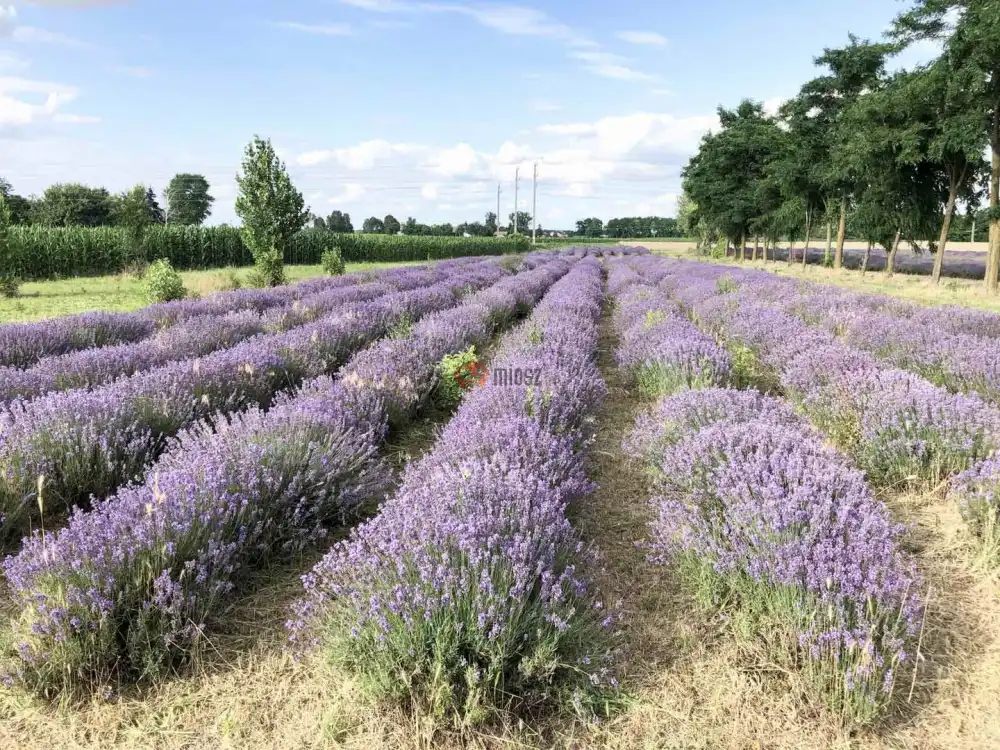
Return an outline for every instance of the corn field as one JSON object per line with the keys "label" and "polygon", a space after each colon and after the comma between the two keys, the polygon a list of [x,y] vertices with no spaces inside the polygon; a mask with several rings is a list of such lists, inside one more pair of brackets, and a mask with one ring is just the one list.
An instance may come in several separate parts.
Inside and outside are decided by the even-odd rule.
{"label": "corn field", "polygon": [[[151,261],[166,257],[177,270],[192,270],[253,264],[253,258],[244,243],[239,229],[232,227],[155,226],[146,231],[140,247],[135,248],[126,231],[120,228],[54,228],[29,226],[10,228],[8,261],[14,274],[23,280],[39,280],[78,276],[117,273],[138,257]],[[337,247],[347,262],[387,262],[432,260],[463,256],[496,255],[529,250],[527,238],[483,238],[372,235],[340,235],[321,230],[308,229],[297,234],[284,258],[287,264],[319,264],[324,251]]]}

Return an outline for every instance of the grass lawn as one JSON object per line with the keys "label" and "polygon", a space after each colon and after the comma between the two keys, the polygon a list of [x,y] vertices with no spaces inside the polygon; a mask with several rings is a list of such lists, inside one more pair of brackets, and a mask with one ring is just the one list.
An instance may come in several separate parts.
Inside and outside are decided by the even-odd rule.
{"label": "grass lawn", "polygon": [[892,278],[887,278],[884,272],[870,272],[863,276],[859,270],[835,269],[809,264],[804,271],[800,263],[750,261],[740,262],[731,257],[724,259],[713,259],[697,254],[693,248],[679,247],[655,251],[659,254],[679,258],[761,269],[782,276],[835,285],[870,294],[882,294],[926,305],[950,304],[978,308],[1000,313],[1000,295],[988,294],[981,281],[955,278],[944,279],[938,284],[934,284],[929,276],[896,273]]}
{"label": "grass lawn", "polygon": [[[0,323],[19,322],[96,310],[121,311],[134,310],[149,304],[141,281],[124,274],[114,276],[82,277],[53,281],[23,283],[19,297],[12,299],[0,298]],[[185,287],[193,294],[204,296],[228,288],[233,277],[238,278],[244,286],[251,267],[234,268],[181,272]],[[290,283],[324,275],[320,265],[286,266],[286,274]],[[420,265],[419,261],[403,263],[347,263],[347,273],[403,265]]]}

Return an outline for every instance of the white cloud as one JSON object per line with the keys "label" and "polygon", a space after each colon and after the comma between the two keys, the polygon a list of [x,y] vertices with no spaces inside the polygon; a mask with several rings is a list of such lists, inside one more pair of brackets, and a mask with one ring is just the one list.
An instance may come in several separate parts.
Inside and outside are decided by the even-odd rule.
{"label": "white cloud", "polygon": [[[404,0],[340,0],[344,4],[372,12],[407,14],[456,14],[470,18],[482,26],[506,35],[536,37],[555,41],[567,46],[570,57],[585,63],[584,69],[598,76],[619,81],[653,81],[657,77],[629,67],[625,58],[601,50],[601,45],[583,33],[554,19],[545,12],[525,6],[506,4],[448,4],[432,2],[408,2]],[[662,44],[668,41],[660,35],[650,32],[621,32],[632,37],[632,44]]]}
{"label": "white cloud", "polygon": [[617,80],[628,81],[654,81],[657,77],[628,67],[626,58],[612,53],[601,51],[573,51],[570,56],[585,63],[585,69],[601,77]]}
{"label": "white cloud", "polygon": [[0,5],[0,37],[10,35],[14,30],[16,26],[17,13],[13,5],[6,6]]}
{"label": "white cloud", "polygon": [[784,97],[772,97],[763,101],[762,104],[765,114],[772,116],[776,116],[781,107],[786,100]]}
{"label": "white cloud", "polygon": [[452,148],[445,149],[434,155],[428,161],[428,166],[431,171],[447,176],[456,176],[472,172],[477,165],[479,160],[475,150],[468,143],[461,143]]}
{"label": "white cloud", "polygon": [[[6,76],[0,78],[0,126],[25,126],[44,121],[52,121],[68,123],[79,123],[90,120],[78,115],[73,115],[58,111],[66,104],[76,99],[79,93],[75,87],[50,82],[34,80],[18,77]],[[43,99],[41,103],[35,103],[39,98]]]}
{"label": "white cloud", "polygon": [[9,72],[20,72],[26,70],[29,66],[28,62],[12,54],[5,52],[0,52],[0,73]]}
{"label": "white cloud", "polygon": [[90,49],[93,45],[59,32],[55,32],[33,26],[18,26],[13,30],[12,37],[14,41],[29,44],[49,44],[78,49]]}
{"label": "white cloud", "polygon": [[341,36],[350,36],[354,34],[352,27],[348,24],[312,24],[289,21],[280,21],[273,24],[275,27],[317,35],[336,37]]}
{"label": "white cloud", "polygon": [[433,183],[429,183],[422,186],[421,191],[421,197],[427,200],[432,201],[437,200],[439,194],[437,185]]}
{"label": "white cloud", "polygon": [[653,96],[662,97],[672,96],[676,94],[673,90],[666,88],[654,88],[649,93]]}
{"label": "white cloud", "polygon": [[668,39],[662,35],[655,32],[633,31],[622,31],[617,34],[618,39],[627,43],[637,45],[643,45],[664,46],[668,43]]}

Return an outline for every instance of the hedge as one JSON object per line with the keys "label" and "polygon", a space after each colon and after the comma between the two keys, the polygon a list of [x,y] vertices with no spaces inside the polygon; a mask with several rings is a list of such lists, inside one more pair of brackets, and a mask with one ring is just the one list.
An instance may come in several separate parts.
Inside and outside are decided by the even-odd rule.
{"label": "hedge", "polygon": [[[15,275],[25,281],[119,273],[132,258],[125,230],[118,228],[57,228],[16,226],[9,231],[9,261]],[[359,234],[340,235],[319,229],[307,229],[297,234],[285,257],[287,264],[315,265],[320,263],[323,252],[337,247],[346,262],[391,262],[432,260],[464,256],[498,255],[506,253],[527,252],[530,248],[528,238],[399,236]],[[253,261],[237,227],[207,227],[157,226],[150,229],[145,236],[146,256],[150,261],[166,257],[178,271],[251,265]],[[8,271],[6,259],[0,271]]]}

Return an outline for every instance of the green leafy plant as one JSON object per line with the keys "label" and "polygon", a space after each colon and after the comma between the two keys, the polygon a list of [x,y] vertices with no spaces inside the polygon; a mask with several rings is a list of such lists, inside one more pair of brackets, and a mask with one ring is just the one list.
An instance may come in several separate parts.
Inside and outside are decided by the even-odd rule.
{"label": "green leafy plant", "polygon": [[330,276],[337,276],[345,274],[346,266],[339,250],[335,248],[323,252],[321,259],[321,264],[325,273]]}
{"label": "green leafy plant", "polygon": [[242,165],[242,174],[237,176],[239,192],[236,202],[236,212],[243,222],[243,237],[254,258],[256,269],[251,281],[256,286],[276,286],[285,282],[284,258],[293,238],[305,225],[309,216],[302,195],[293,185],[283,162],[278,158],[270,141],[255,136],[246,149]]}
{"label": "green leafy plant", "polygon": [[476,353],[475,346],[471,346],[466,350],[445,356],[438,365],[438,371],[439,379],[432,396],[435,405],[446,410],[452,408],[459,404],[464,393],[473,386],[482,371],[479,359]]}
{"label": "green leafy plant", "polygon": [[12,298],[18,296],[20,281],[14,273],[9,240],[9,228],[11,220],[10,210],[4,196],[0,192],[0,296]]}
{"label": "green leafy plant", "polygon": [[145,287],[148,298],[152,302],[166,302],[181,299],[187,295],[181,276],[166,259],[160,259],[150,265],[145,276]]}

